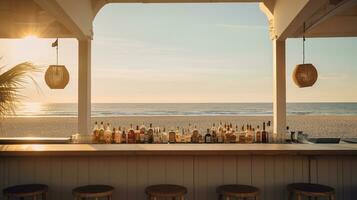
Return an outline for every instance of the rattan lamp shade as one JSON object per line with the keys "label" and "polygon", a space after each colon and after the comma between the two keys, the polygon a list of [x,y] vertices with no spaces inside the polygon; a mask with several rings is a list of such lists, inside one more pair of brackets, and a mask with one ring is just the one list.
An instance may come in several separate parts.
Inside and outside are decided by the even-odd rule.
{"label": "rattan lamp shade", "polygon": [[316,82],[318,77],[318,73],[315,67],[311,64],[298,64],[300,65],[296,65],[295,69],[294,69],[292,78],[296,85],[301,88],[305,87],[309,87],[313,86],[315,82]]}
{"label": "rattan lamp shade", "polygon": [[45,76],[45,80],[47,85],[52,89],[64,89],[68,83],[69,81],[69,73],[65,66],[63,65],[50,65],[46,71]]}

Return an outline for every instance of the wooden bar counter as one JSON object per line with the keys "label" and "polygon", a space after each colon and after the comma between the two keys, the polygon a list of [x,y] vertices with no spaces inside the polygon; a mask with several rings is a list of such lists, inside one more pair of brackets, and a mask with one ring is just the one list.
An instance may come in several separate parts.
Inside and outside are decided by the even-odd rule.
{"label": "wooden bar counter", "polygon": [[346,199],[351,200],[357,198],[357,145],[353,144],[125,144],[111,145],[89,144],[8,144],[0,146],[0,189],[11,185],[29,183],[41,183],[49,185],[49,199],[58,200],[71,199],[71,189],[79,185],[92,184],[108,184],[116,188],[113,199],[124,200],[140,200],[145,199],[144,189],[147,185],[168,183],[184,185],[188,190],[187,200],[211,200],[218,199],[214,189],[219,185],[233,183],[254,185],[262,190],[262,199],[270,200],[283,200],[287,199],[286,185],[294,182],[306,182],[326,184],[336,189],[336,195],[338,200]]}

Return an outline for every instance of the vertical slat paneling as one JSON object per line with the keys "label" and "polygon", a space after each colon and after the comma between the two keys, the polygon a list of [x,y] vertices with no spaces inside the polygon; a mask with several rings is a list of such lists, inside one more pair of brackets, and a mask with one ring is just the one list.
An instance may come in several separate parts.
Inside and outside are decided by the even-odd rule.
{"label": "vertical slat paneling", "polygon": [[264,163],[264,183],[265,195],[265,199],[277,199],[276,194],[274,190],[275,184],[275,160],[273,156],[264,156],[266,157],[261,158],[265,160]]}
{"label": "vertical slat paneling", "polygon": [[343,159],[345,158],[341,157],[337,157],[337,173],[338,185],[338,189],[336,193],[336,199],[343,199]]}
{"label": "vertical slat paneling", "polygon": [[0,191],[2,191],[2,189],[6,187],[5,179],[7,179],[7,177],[5,175],[5,168],[6,158],[0,158]]}
{"label": "vertical slat paneling", "polygon": [[50,161],[51,160],[50,157],[39,157],[34,159],[35,161],[34,171],[35,173],[35,183],[45,184],[49,186],[49,194],[53,190],[50,184],[51,180],[51,168],[49,167]]}
{"label": "vertical slat paneling", "polygon": [[149,182],[148,181],[149,172],[148,167],[148,157],[144,156],[137,156],[137,177],[136,175],[137,181],[136,189],[137,195],[137,199],[145,199],[145,194],[144,192]]}
{"label": "vertical slat paneling", "polygon": [[208,191],[207,190],[207,177],[208,173],[207,164],[207,156],[197,156],[195,160],[197,164],[195,164],[196,170],[195,168],[195,172],[197,175],[195,179],[195,183],[197,184],[195,188],[196,194],[196,200],[205,199],[209,198],[207,196]]}
{"label": "vertical slat paneling", "polygon": [[284,183],[282,188],[280,188],[280,190],[284,195],[283,199],[288,199],[288,194],[286,188],[287,185],[294,182],[294,158],[290,156],[282,156],[282,158],[280,158],[284,160],[284,172],[283,170],[284,178]]}
{"label": "vertical slat paneling", "polygon": [[7,164],[8,174],[8,185],[10,186],[18,184],[20,181],[19,167],[19,163],[20,159],[16,157],[10,157],[8,160],[8,166]]}
{"label": "vertical slat paneling", "polygon": [[79,186],[88,185],[89,183],[89,158],[87,157],[79,157],[77,160],[77,172],[78,170],[77,179],[77,185]]}
{"label": "vertical slat paneling", "polygon": [[252,185],[259,188],[261,192],[261,197],[262,199],[266,199],[265,194],[264,179],[265,181],[265,164],[264,166],[265,161],[263,156],[253,156],[252,159]]}
{"label": "vertical slat paneling", "polygon": [[187,199],[192,200],[194,199],[194,183],[195,185],[194,178],[194,157],[192,156],[184,156],[183,159],[183,174],[184,172],[183,179],[183,184],[187,189],[188,190]]}
{"label": "vertical slat paneling", "polygon": [[286,186],[284,174],[284,160],[279,156],[275,156],[274,158],[275,168],[274,166],[275,181],[275,185],[274,189],[275,197],[277,200],[283,200],[284,198],[284,194],[283,190],[284,190]]}
{"label": "vertical slat paneling", "polygon": [[174,156],[172,157],[166,157],[166,176],[166,183],[169,184],[175,184],[182,185],[183,183],[183,178],[184,174],[183,169],[183,157],[181,156]]}
{"label": "vertical slat paneling", "polygon": [[50,187],[49,199],[54,200],[62,200],[62,187],[63,189],[62,180],[62,159],[59,157],[53,157],[50,159],[49,168],[50,166],[51,176]]}
{"label": "vertical slat paneling", "polygon": [[127,182],[128,178],[127,173],[127,158],[126,156],[122,156],[120,157],[113,157],[109,158],[109,179],[110,179],[108,184],[109,184],[115,188],[115,193],[114,191],[113,199],[127,199]]}
{"label": "vertical slat paneling", "polygon": [[166,164],[166,157],[162,156],[153,156],[149,158],[149,169],[150,173],[148,174],[149,178],[149,185],[161,184],[166,183],[166,169],[167,171]]}
{"label": "vertical slat paneling", "polygon": [[77,166],[77,158],[75,158],[71,157],[67,158],[66,157],[62,159],[62,199],[73,199],[72,196],[72,192],[71,194],[72,189],[78,186],[77,183],[77,173],[78,175]]}
{"label": "vertical slat paneling", "polygon": [[320,157],[319,156],[317,165],[318,167],[317,173],[318,179],[318,183],[320,184],[329,185],[329,162],[327,158],[325,157]]}
{"label": "vertical slat paneling", "polygon": [[326,157],[328,162],[328,185],[336,189],[336,194],[340,194],[339,193],[341,189],[338,184],[338,165],[337,158],[334,156],[329,156],[331,157]]}
{"label": "vertical slat paneling", "polygon": [[351,172],[351,184],[352,190],[351,197],[354,197],[351,199],[356,199],[357,197],[357,158],[355,157],[351,157],[351,169],[354,169]]}
{"label": "vertical slat paneling", "polygon": [[136,157],[132,156],[128,156],[127,163],[127,169],[128,174],[127,185],[127,199],[134,200],[138,199],[137,198],[136,192],[137,180],[137,166]]}
{"label": "vertical slat paneling", "polygon": [[252,156],[238,156],[237,159],[237,183],[240,184],[244,184],[251,185],[252,183]]}
{"label": "vertical slat paneling", "polygon": [[214,200],[216,200],[218,196],[217,197],[216,191],[216,187],[222,184],[223,184],[223,157],[221,156],[212,156],[207,158],[207,199]]}
{"label": "vertical slat paneling", "polygon": [[343,159],[343,168],[342,173],[343,171],[343,199],[345,200],[349,200],[353,198],[351,198],[352,188],[351,180],[352,173],[351,164],[351,160],[349,157],[345,157],[345,159]]}
{"label": "vertical slat paneling", "polygon": [[237,167],[237,158],[234,156],[224,156],[223,159],[223,184],[236,184],[237,182],[237,172],[238,174]]}

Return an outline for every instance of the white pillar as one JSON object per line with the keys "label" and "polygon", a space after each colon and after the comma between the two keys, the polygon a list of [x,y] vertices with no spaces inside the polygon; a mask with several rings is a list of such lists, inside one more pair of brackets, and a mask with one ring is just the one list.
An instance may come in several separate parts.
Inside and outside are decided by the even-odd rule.
{"label": "white pillar", "polygon": [[91,39],[86,39],[84,40],[78,40],[78,66],[79,64],[78,73],[78,133],[83,134],[90,134],[91,118]]}
{"label": "white pillar", "polygon": [[273,125],[274,129],[273,130],[275,134],[280,133],[284,133],[286,126],[286,68],[285,45],[285,40],[281,41],[277,40],[273,40]]}

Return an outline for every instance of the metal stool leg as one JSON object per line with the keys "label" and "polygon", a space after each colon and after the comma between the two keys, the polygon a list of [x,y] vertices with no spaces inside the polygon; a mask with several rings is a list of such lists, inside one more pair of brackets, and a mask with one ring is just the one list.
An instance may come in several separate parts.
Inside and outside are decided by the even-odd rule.
{"label": "metal stool leg", "polygon": [[297,200],[302,200],[301,194],[297,194]]}

